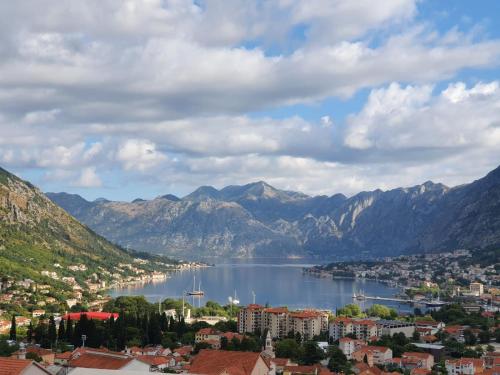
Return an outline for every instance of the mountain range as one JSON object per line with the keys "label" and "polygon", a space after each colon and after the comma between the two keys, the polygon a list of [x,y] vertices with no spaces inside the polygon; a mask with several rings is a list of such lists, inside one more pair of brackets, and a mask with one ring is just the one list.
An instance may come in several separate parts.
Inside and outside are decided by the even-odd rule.
{"label": "mountain range", "polygon": [[279,190],[262,181],[241,186],[229,186],[219,190],[209,186],[202,186],[183,198],[168,194],[151,200],[137,199],[131,202],[118,202],[101,199],[90,202],[77,195],[64,193],[46,193],[49,198],[102,236],[125,247],[146,251],[185,257],[207,256],[268,257],[311,256],[330,258],[335,257],[354,257],[387,256],[418,252],[431,252],[462,248],[480,248],[500,244],[500,167],[472,183],[451,188],[439,183],[428,182],[408,188],[399,188],[387,191],[378,190],[360,193],[350,197],[339,194],[331,196],[310,196],[298,192]]}

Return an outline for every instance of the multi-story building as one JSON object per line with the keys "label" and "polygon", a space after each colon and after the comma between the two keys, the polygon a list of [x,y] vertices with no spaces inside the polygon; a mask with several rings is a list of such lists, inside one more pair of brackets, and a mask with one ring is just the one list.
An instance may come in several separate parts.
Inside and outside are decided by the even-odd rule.
{"label": "multi-story building", "polygon": [[375,346],[363,346],[358,350],[352,353],[352,358],[358,362],[367,362],[370,366],[377,365],[384,365],[388,363],[392,360],[392,351],[389,347]]}
{"label": "multi-story building", "polygon": [[260,305],[255,304],[251,304],[246,307],[240,310],[238,316],[238,329],[239,333],[253,333],[257,332],[262,329],[262,314],[265,307]]}
{"label": "multi-story building", "polygon": [[[415,363],[415,366],[412,368],[423,368],[429,371],[431,371],[434,364],[434,356],[428,353],[414,352],[404,352],[401,357],[403,363]],[[412,369],[408,366],[406,366],[407,369]]]}
{"label": "multi-story building", "polygon": [[413,323],[403,321],[391,320],[377,320],[376,323],[378,331],[378,336],[383,336],[385,335],[392,336],[397,333],[403,333],[407,337],[411,337],[415,331],[415,324]]}
{"label": "multi-story building", "polygon": [[285,307],[266,308],[259,305],[252,304],[241,309],[238,314],[238,329],[239,333],[252,333],[268,331],[272,338],[283,338],[287,336],[290,331],[295,334],[299,333],[303,339],[309,340],[316,336],[328,331],[328,313],[323,311],[313,310],[296,311],[292,312]]}
{"label": "multi-story building", "polygon": [[341,338],[353,333],[353,319],[345,317],[338,317],[330,324],[329,329],[329,335],[333,341],[335,341]]}
{"label": "multi-story building", "polygon": [[472,375],[483,372],[484,367],[484,363],[483,359],[469,358],[462,358],[458,359],[450,359],[445,361],[446,370],[448,374],[453,375]]}
{"label": "multi-story building", "polygon": [[340,349],[344,354],[348,360],[351,360],[354,352],[367,345],[366,341],[362,340],[355,339],[348,337],[343,337],[339,339],[339,347]]}
{"label": "multi-story building", "polygon": [[204,328],[195,333],[195,343],[205,342],[210,341],[220,341],[220,332],[213,328]]}
{"label": "multi-story building", "polygon": [[296,334],[299,333],[303,339],[310,340],[328,330],[328,314],[320,311],[307,310],[305,311],[298,311],[289,313],[288,318],[288,325],[287,330],[288,332],[292,331]]}
{"label": "multi-story building", "polygon": [[415,330],[415,324],[407,322],[391,320],[358,319],[356,319],[345,317],[339,317],[330,323],[329,332],[330,338],[334,341],[351,334],[355,336],[358,339],[369,340],[373,337],[379,337],[385,335],[391,336],[396,333],[403,333],[407,337],[411,337]]}
{"label": "multi-story building", "polygon": [[435,335],[437,332],[445,327],[445,323],[441,322],[430,321],[422,320],[419,320],[415,321],[415,326],[418,331],[422,334],[422,333],[430,335]]}
{"label": "multi-story building", "polygon": [[288,318],[289,312],[286,307],[277,307],[275,308],[267,308],[263,310],[262,317],[262,330],[267,329],[270,334],[272,338],[282,338],[286,337],[289,331],[288,328]]}
{"label": "multi-story building", "polygon": [[471,294],[478,296],[481,296],[484,292],[484,287],[482,283],[476,282],[474,282],[469,285],[470,290]]}
{"label": "multi-story building", "polygon": [[367,341],[373,337],[378,337],[378,328],[376,322],[372,320],[368,319],[358,320],[354,321],[353,326],[353,332],[356,338],[360,339],[367,340]]}

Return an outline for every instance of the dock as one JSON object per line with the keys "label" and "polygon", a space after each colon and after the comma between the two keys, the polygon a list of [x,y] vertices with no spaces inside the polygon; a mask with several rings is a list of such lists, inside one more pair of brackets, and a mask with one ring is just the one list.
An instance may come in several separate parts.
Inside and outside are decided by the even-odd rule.
{"label": "dock", "polygon": [[428,300],[422,299],[424,300],[405,299],[393,297],[389,297],[369,296],[362,294],[358,294],[354,293],[352,298],[356,300],[369,300],[386,301],[402,303],[407,304],[419,304],[427,306],[442,306],[448,304],[448,302],[437,300]]}

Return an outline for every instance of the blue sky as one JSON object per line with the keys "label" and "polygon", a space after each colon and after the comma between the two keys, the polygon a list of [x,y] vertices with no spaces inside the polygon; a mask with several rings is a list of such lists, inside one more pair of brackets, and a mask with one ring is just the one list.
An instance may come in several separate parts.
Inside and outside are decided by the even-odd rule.
{"label": "blue sky", "polygon": [[151,198],[168,193],[183,196],[201,185],[222,186],[264,180],[277,187],[313,194],[354,194],[360,191],[414,185],[430,179],[454,185],[477,179],[500,164],[500,1],[477,1],[381,0],[375,4],[369,1],[326,0],[266,2],[207,0],[68,1],[10,1],[0,5],[0,165],[33,182],[45,191],[68,191],[92,199],[100,197],[117,200]]}

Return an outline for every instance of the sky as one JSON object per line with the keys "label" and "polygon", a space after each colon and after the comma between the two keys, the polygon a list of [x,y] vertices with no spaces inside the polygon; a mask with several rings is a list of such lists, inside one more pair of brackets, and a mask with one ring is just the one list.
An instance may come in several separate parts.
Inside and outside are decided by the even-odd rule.
{"label": "sky", "polygon": [[500,164],[500,0],[254,0],[66,0],[0,1],[0,166],[39,186],[44,191],[77,193],[90,200],[100,197],[116,200],[150,199],[170,192],[181,197],[201,185],[224,186],[263,180],[276,187],[314,195],[342,193],[349,196],[367,190],[412,186],[430,180],[452,186],[476,180]]}

